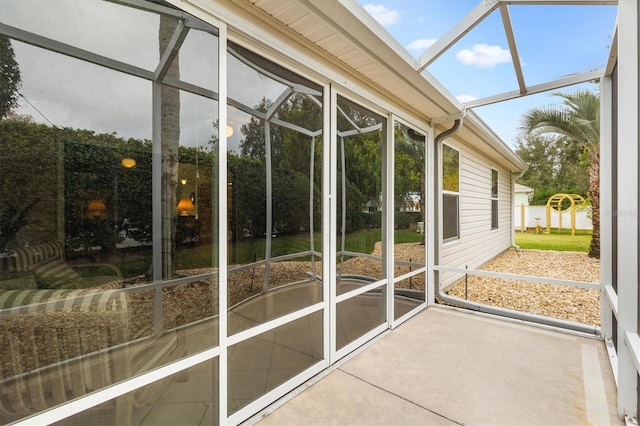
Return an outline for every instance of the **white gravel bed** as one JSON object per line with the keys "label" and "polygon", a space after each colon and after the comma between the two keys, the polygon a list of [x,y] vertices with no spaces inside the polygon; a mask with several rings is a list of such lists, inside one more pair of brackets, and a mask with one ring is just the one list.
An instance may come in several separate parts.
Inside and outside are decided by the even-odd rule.
{"label": "white gravel bed", "polygon": [[[600,326],[600,291],[596,290],[476,276],[469,276],[467,295],[469,300],[494,306],[502,307],[596,326]],[[492,271],[596,283],[600,281],[600,261],[588,257],[586,253],[528,250],[508,250],[486,264],[481,269]],[[265,267],[258,267],[230,274],[228,290],[230,307],[263,289]],[[313,268],[309,261],[272,262],[270,271],[269,288],[307,279]],[[366,275],[376,277],[382,277],[382,262],[373,259],[359,257],[346,260],[341,269],[341,273]],[[395,244],[395,259],[421,263],[424,258],[424,246],[416,243]],[[460,282],[447,292],[452,296],[465,298],[464,282]],[[413,289],[424,289],[423,276],[412,277],[411,284]],[[395,276],[408,272],[410,268],[396,265]],[[320,260],[315,263],[315,273],[322,275]],[[376,243],[373,255],[380,256],[380,243]],[[181,271],[187,275],[204,272],[203,270]],[[410,286],[408,281],[396,284],[396,287]]]}
{"label": "white gravel bed", "polygon": [[[600,290],[534,283],[525,281],[509,280],[487,277],[469,276],[467,292],[468,299],[475,302],[567,320],[596,326],[600,326]],[[600,282],[600,265],[599,260],[591,258],[585,253],[538,250],[520,250],[519,254],[514,250],[508,250],[479,269],[522,275],[527,275],[596,283]],[[460,298],[465,298],[465,284],[461,281],[447,293]]]}

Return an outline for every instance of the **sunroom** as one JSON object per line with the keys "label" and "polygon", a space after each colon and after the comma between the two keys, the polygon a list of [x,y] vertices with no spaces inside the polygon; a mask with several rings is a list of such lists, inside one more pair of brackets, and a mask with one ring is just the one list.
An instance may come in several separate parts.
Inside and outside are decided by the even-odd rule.
{"label": "sunroom", "polygon": [[[438,268],[466,264],[475,269],[512,245],[513,178],[525,165],[474,113],[463,106],[384,34],[380,35],[355,3],[322,1],[260,2],[97,0],[83,2],[1,0],[0,5],[0,41],[14,84],[0,123],[0,215],[0,321],[1,335],[0,419],[2,423],[71,424],[101,417],[107,424],[143,424],[163,421],[158,406],[169,383],[181,385],[185,424],[238,424],[374,339],[435,304],[438,290],[461,275]],[[631,349],[638,330],[629,320],[638,308],[616,302],[638,290],[608,280],[616,269],[618,280],[633,269],[623,262],[603,279],[610,306],[603,310],[606,325],[617,319],[618,334],[606,329],[599,336],[613,339],[621,354],[618,369],[626,374],[639,353]],[[630,401],[637,401],[634,381],[620,378],[621,415],[633,416]],[[620,46],[637,58],[637,42],[629,34],[637,30],[637,21],[619,25]],[[625,217],[618,216],[617,224],[603,224],[603,245],[622,244],[616,233]],[[610,205],[621,207],[624,189],[615,187]],[[637,76],[619,67],[620,77],[637,88]],[[617,102],[638,107],[638,99],[619,92]],[[621,141],[613,152],[622,160],[627,148]],[[620,126],[632,126],[613,112]]]}

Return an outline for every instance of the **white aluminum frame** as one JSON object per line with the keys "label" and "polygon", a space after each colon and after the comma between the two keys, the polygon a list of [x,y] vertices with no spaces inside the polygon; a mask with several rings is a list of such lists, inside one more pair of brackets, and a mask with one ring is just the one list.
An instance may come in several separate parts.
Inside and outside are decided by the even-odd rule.
{"label": "white aluminum frame", "polygon": [[[227,340],[228,320],[227,314],[228,308],[228,294],[227,287],[228,273],[227,269],[228,259],[227,241],[228,237],[226,221],[219,220],[218,229],[218,243],[219,249],[218,268],[219,272],[218,291],[218,309],[219,315],[218,328],[218,345],[219,349],[218,370],[218,400],[226,403],[218,403],[219,423],[224,424],[222,420],[228,417],[227,409],[228,357],[228,344]],[[220,21],[218,26],[219,30],[218,47],[218,62],[219,94],[220,98],[218,110],[218,123],[228,123],[227,53],[228,29],[226,23]],[[218,156],[218,218],[226,218],[228,205],[227,200],[228,183],[227,176],[228,161],[227,156],[227,150],[228,144],[226,131],[219,131]]]}
{"label": "white aluminum frame", "polygon": [[[436,234],[436,230],[441,229],[442,223],[436,223],[436,219],[440,216],[436,211],[441,203],[438,196],[433,196],[426,209],[425,224],[425,244],[432,249],[427,251],[427,271],[425,281],[428,284],[426,297],[427,307],[436,304],[435,286],[434,285],[436,273],[434,269],[437,253],[441,253],[442,249],[442,245],[441,238]],[[428,127],[426,135],[425,160],[427,162],[426,169],[426,186],[425,190],[427,194],[437,194],[440,190],[438,174],[441,174],[440,166],[434,160],[438,154],[438,148],[435,143],[435,127]]]}
{"label": "white aluminum frame", "polygon": [[618,415],[630,421],[635,417],[637,423],[638,389],[638,375],[640,371],[639,352],[634,345],[638,342],[638,273],[639,233],[638,217],[639,171],[638,167],[639,159],[638,144],[640,140],[639,122],[640,114],[639,85],[639,65],[640,55],[638,43],[640,19],[640,9],[636,0],[619,0],[618,29],[618,157],[618,209],[617,213],[618,227],[617,234],[618,252],[617,260],[618,330]]}
{"label": "white aluminum frame", "polygon": [[[416,64],[416,71],[420,73],[478,24],[499,7],[519,89],[463,103],[463,116],[474,108],[524,96],[548,91],[597,79],[601,80],[601,188],[601,235],[611,235],[617,231],[618,258],[612,259],[612,238],[601,239],[602,273],[601,285],[602,333],[612,358],[612,365],[618,385],[618,414],[629,423],[637,424],[638,391],[638,375],[640,371],[640,340],[637,329],[640,325],[638,275],[639,242],[638,237],[638,191],[640,187],[638,168],[639,157],[638,153],[640,113],[638,71],[638,44],[640,20],[640,13],[637,0],[487,0],[482,2],[446,34],[420,56]],[[511,5],[619,5],[618,22],[612,38],[610,59],[605,69],[588,71],[532,86],[526,86],[508,8]],[[618,182],[626,184],[612,188],[612,179],[606,172],[610,172],[612,163],[611,140],[611,73],[616,63],[618,58],[618,170]],[[618,352],[616,355],[611,339],[613,335],[612,322],[617,319]],[[618,191],[618,211],[612,209],[611,189]],[[612,286],[613,267],[618,271],[618,294]],[[614,230],[612,224],[613,215],[618,216],[618,229]],[[440,205],[439,227],[440,233],[442,228],[442,208]],[[438,249],[442,250],[442,242],[436,241]]]}
{"label": "white aluminum frame", "polygon": [[382,201],[383,209],[383,230],[382,235],[383,277],[387,278],[385,315],[390,328],[393,328],[395,314],[394,297],[395,286],[394,267],[395,260],[394,231],[395,210],[394,205],[395,173],[394,167],[395,161],[395,137],[394,133],[395,125],[394,116],[391,112],[386,115],[387,124],[386,129],[386,146],[383,147],[382,169],[382,187],[383,197]]}
{"label": "white aluminum frame", "polygon": [[[390,188],[395,189],[395,133],[394,131],[396,122],[419,131],[425,135],[425,154],[423,159],[425,171],[424,175],[425,181],[425,192],[427,200],[423,200],[424,216],[425,222],[423,230],[425,241],[425,262],[423,266],[415,270],[397,277],[394,272],[395,256],[394,248],[395,244],[395,239],[389,239],[394,244],[389,244],[391,247],[389,254],[390,264],[390,286],[391,290],[389,296],[391,329],[396,328],[419,312],[425,309],[429,306],[429,293],[430,283],[428,271],[429,261],[429,255],[432,250],[427,250],[430,246],[431,236],[427,231],[427,224],[429,212],[432,207],[432,203],[427,202],[429,193],[430,174],[432,162],[428,161],[430,144],[429,131],[394,114],[390,114],[390,149],[389,155],[391,159],[390,171]],[[425,301],[414,308],[401,317],[395,319],[395,306],[394,302],[395,292],[395,283],[422,274],[425,282]],[[395,207],[391,199],[391,205],[387,207],[390,212],[389,216],[392,216],[388,225],[391,230],[391,238],[393,238],[393,230],[395,226]]]}
{"label": "white aluminum frame", "polygon": [[[334,363],[383,332],[390,328],[391,321],[388,306],[390,279],[384,273],[388,255],[384,248],[387,233],[386,224],[388,213],[383,211],[383,228],[382,233],[383,249],[382,256],[383,278],[373,283],[340,295],[336,294],[337,270],[337,254],[335,240],[330,255],[330,270],[332,274],[329,283],[331,293],[329,301],[330,319],[330,344],[331,348],[330,359],[330,365]],[[387,303],[384,307],[385,311],[385,321],[371,330],[339,349],[337,347],[337,304],[372,290],[380,288],[387,286],[386,295]],[[379,106],[352,92],[343,88],[336,90],[332,84],[331,95],[331,158],[324,160],[330,162],[331,184],[331,200],[335,201],[331,205],[331,219],[332,229],[337,230],[337,175],[338,171],[337,164],[339,142],[343,137],[364,132],[374,131],[379,125],[353,132],[339,132],[337,128],[338,96],[369,110],[387,121],[387,132],[391,124],[389,120],[390,114],[382,110]],[[391,141],[386,137],[386,145],[382,149],[382,167],[381,174],[383,206],[387,207],[387,194],[387,164],[388,158],[387,151]],[[346,191],[342,191],[343,197],[346,196]],[[362,257],[362,252],[356,254]],[[344,155],[340,156],[344,161]]]}
{"label": "white aluminum frame", "polygon": [[[612,107],[612,83],[610,75],[606,75],[601,79],[600,86],[600,165],[600,231],[601,235],[608,235],[613,236],[613,201],[612,192],[613,188],[612,169]],[[600,242],[601,270],[601,281],[602,285],[601,298],[601,324],[603,337],[606,341],[612,339],[613,315],[617,316],[617,295],[612,285],[613,277],[613,238],[601,238]],[[612,297],[615,296],[615,303]],[[612,72],[613,67],[609,67]]]}
{"label": "white aluminum frame", "polygon": [[[16,424],[40,425],[54,423],[130,392],[171,376],[201,363],[221,356],[222,348],[226,353],[226,348],[220,343],[224,335],[220,333],[219,346],[205,350],[116,384],[77,398],[46,411],[19,420]],[[35,34],[0,23],[0,33],[28,44],[110,69],[138,77],[152,82],[153,123],[152,172],[154,176],[161,176],[160,111],[160,82],[164,75],[162,68],[171,58],[165,55],[160,62],[158,69],[154,72],[137,67]],[[153,259],[152,269],[154,284],[149,286],[154,288],[154,330],[162,330],[162,321],[161,312],[155,307],[161,304],[161,289],[171,283],[161,283],[162,271],[162,258],[156,255]],[[179,81],[173,81],[168,85],[217,100],[226,98],[226,75],[219,72],[219,86],[221,94],[201,90],[194,90],[186,83]],[[219,49],[219,67],[223,66],[226,71],[226,25],[215,19],[210,19],[208,25],[216,26],[219,46],[224,45],[225,49]],[[152,188],[152,208],[154,212],[161,212],[161,180],[155,179]],[[186,37],[188,29],[185,25],[179,25],[171,41],[177,47]],[[152,226],[155,235],[161,235],[162,222],[161,215],[154,214]],[[148,10],[160,13],[169,13],[175,16],[184,17],[171,9],[160,6],[154,7]],[[143,4],[135,0],[122,0],[115,3],[136,7]],[[219,147],[226,153],[226,133],[221,131]],[[161,239],[154,239],[153,248],[155,253],[161,253]],[[218,119],[226,121],[226,108],[218,107]],[[226,294],[220,302],[220,309],[226,309]],[[221,236],[224,243],[222,252],[226,255],[226,234]],[[219,324],[226,322],[226,316],[221,314]],[[220,162],[226,162],[226,156],[220,156]],[[226,272],[223,268],[220,272],[220,280]],[[226,197],[221,197],[220,204],[226,203]],[[222,227],[222,231],[226,233],[226,227]],[[226,173],[225,175],[225,190],[226,194]]]}
{"label": "white aluminum frame", "polygon": [[[323,285],[323,301],[319,303],[232,336],[227,336],[227,315],[219,315],[219,346],[193,355],[28,419],[37,423],[57,421],[118,396],[184,370],[199,363],[219,357],[219,420],[221,424],[239,422],[297,385],[304,382],[357,347],[407,318],[393,319],[393,245],[388,243],[383,254],[386,278],[357,291],[338,296],[333,285]],[[323,309],[324,359],[307,369],[230,416],[227,411],[227,350],[229,346]],[[397,108],[375,94],[366,103],[361,96],[370,92],[361,82],[346,82],[340,72],[316,62],[311,52],[299,50],[288,56],[289,68],[306,77],[321,75],[323,91],[323,165],[322,192],[323,254],[322,260],[325,282],[336,283],[336,202],[337,150],[337,89],[328,81],[345,82],[339,93],[361,93],[348,97],[374,111],[381,107],[386,110],[378,114],[387,117],[387,145],[383,154],[383,202],[388,212],[393,212],[393,201],[389,191],[393,188],[393,124],[399,118],[390,112]],[[228,99],[226,70],[227,40],[229,36],[268,59],[278,62],[278,52],[287,52],[289,46],[283,41],[232,12],[226,5],[200,0],[168,0],[178,7],[204,19],[219,29],[218,39],[219,93],[207,92],[206,96],[219,101],[218,119],[220,123],[227,123],[227,105],[233,105],[235,101]],[[517,47],[508,11],[507,4],[619,4],[613,0],[485,0],[451,31],[422,56],[415,69],[420,72],[489,14],[500,8],[520,90],[464,104],[469,108],[573,84],[603,76],[603,70],[526,88],[517,55]],[[619,392],[620,406],[631,407],[629,413],[635,412],[635,388],[630,391],[640,369],[640,341],[637,328],[637,271],[632,270],[637,264],[638,242],[636,238],[630,254],[619,262],[619,269],[625,273],[618,296],[608,284],[603,291],[615,315],[619,317],[619,326],[623,333],[619,340],[628,348],[620,363],[620,373],[629,377],[624,379]],[[634,199],[637,219],[637,199],[638,83],[637,78],[638,48],[637,43],[638,7],[634,0],[620,0],[621,9],[629,13],[621,23],[620,50],[629,56],[625,65],[632,64],[619,79],[629,93],[622,104],[634,106],[619,126],[637,143],[627,144],[621,158],[629,157],[626,166],[632,166],[637,180],[624,192]],[[338,351],[335,346],[336,304],[365,291],[387,285],[387,321]],[[442,251],[442,238],[434,233],[442,230],[442,201],[435,203],[426,203],[425,247],[438,247],[433,250],[426,250],[426,289],[426,305],[434,304],[433,278],[436,254]],[[62,49],[73,56],[153,81],[162,75],[161,69],[157,74],[66,45],[53,45],[48,46],[51,50]],[[441,160],[437,166],[431,161],[441,146],[434,146],[434,127],[428,127],[425,147],[426,175],[440,175],[435,179],[427,178],[426,194],[441,194]],[[227,267],[226,227],[221,220],[219,226],[220,265],[219,280],[219,312],[227,312]],[[227,140],[225,132],[221,132],[219,146],[219,217],[226,217],[226,198]],[[384,217],[385,227],[383,241],[393,242],[393,213]],[[184,82],[164,81],[168,85],[199,94],[204,92]],[[116,3],[144,5],[138,0],[111,0]],[[186,30],[180,30],[174,38],[177,45],[183,37]],[[154,264],[155,277],[161,276],[161,265]],[[303,64],[317,64],[316,71],[304,68]],[[4,24],[0,24],[0,32],[14,31]],[[627,232],[629,241],[638,232],[637,222],[633,233]],[[460,211],[458,211],[458,239],[460,239]],[[158,90],[154,88],[154,102],[158,102]],[[320,0],[310,0],[311,5],[319,4]],[[154,145],[154,157],[160,154]],[[154,194],[154,207],[159,201]],[[162,224],[154,222],[154,230]],[[155,158],[154,173],[158,171]],[[433,222],[438,217],[438,226]]]}
{"label": "white aluminum frame", "polygon": [[547,83],[531,86],[526,85],[509,11],[509,6],[514,5],[617,5],[619,0],[483,0],[477,6],[443,36],[441,37],[416,60],[416,72],[421,73],[472,29],[497,9],[499,9],[518,85],[518,90],[463,103],[463,110],[483,106],[502,101],[551,90],[601,78],[604,74],[605,70],[590,71],[558,79]]}

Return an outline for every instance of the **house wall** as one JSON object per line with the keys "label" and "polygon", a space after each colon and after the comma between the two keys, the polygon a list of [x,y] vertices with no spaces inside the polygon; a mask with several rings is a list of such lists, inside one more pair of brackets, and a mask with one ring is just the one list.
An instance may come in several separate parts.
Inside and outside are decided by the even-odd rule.
{"label": "house wall", "polygon": [[[474,269],[479,267],[510,247],[511,241],[512,217],[512,189],[510,172],[505,168],[488,159],[480,153],[471,149],[459,141],[448,139],[446,143],[460,150],[460,208],[459,212],[460,222],[459,239],[444,243],[441,252],[441,266],[457,267]],[[498,179],[499,187],[498,202],[499,216],[497,229],[491,229],[491,169],[498,170]],[[442,273],[441,278],[441,287],[445,288],[456,282],[461,276],[451,273]]]}

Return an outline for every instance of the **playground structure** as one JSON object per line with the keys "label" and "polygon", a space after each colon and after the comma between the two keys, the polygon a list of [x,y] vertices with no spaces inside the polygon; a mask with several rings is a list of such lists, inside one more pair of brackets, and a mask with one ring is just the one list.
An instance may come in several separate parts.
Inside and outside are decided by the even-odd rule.
{"label": "playground structure", "polygon": [[562,212],[563,214],[562,204],[565,199],[569,200],[571,204],[569,208],[571,213],[570,217],[571,225],[571,235],[575,235],[576,215],[576,207],[586,203],[585,199],[580,194],[566,194],[561,193],[551,196],[548,200],[546,206],[546,215],[547,233],[550,233],[551,223],[551,215],[552,209],[558,212],[558,228],[559,232],[563,228],[562,223]]}

